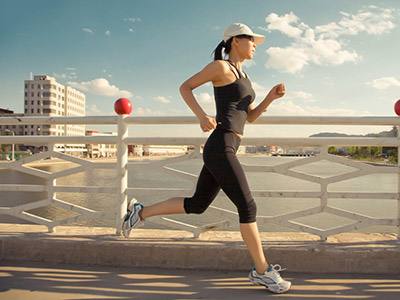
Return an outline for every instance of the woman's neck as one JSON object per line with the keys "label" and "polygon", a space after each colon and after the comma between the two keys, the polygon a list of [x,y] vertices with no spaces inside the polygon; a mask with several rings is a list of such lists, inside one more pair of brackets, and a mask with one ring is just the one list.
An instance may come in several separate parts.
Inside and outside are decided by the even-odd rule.
{"label": "woman's neck", "polygon": [[242,68],[243,60],[238,58],[233,57],[229,57],[229,59],[228,59],[231,63],[235,65],[237,69],[242,70]]}

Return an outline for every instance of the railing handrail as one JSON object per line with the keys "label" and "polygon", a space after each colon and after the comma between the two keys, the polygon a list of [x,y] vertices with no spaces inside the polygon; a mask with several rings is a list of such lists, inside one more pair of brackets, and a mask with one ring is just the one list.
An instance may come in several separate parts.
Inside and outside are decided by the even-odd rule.
{"label": "railing handrail", "polygon": [[[262,136],[258,137],[244,137],[241,143],[243,144],[259,146],[268,144],[269,145],[304,146],[321,146],[325,145],[348,146],[379,146],[394,147],[398,146],[398,139],[395,137],[342,137],[287,137],[281,138],[275,137]],[[55,136],[41,135],[39,136],[0,136],[0,144],[43,144],[47,143],[62,144],[118,144],[118,136],[112,136],[103,135],[95,136]],[[197,145],[202,144],[206,141],[207,137],[128,137],[123,140],[127,144],[165,145]]]}
{"label": "railing handrail", "polygon": [[[263,116],[258,118],[255,122],[249,123],[257,125],[268,124],[295,125],[305,124],[314,125],[381,125],[381,126],[400,125],[400,118],[393,116]],[[103,124],[105,125],[112,124],[116,125],[118,121],[118,116],[68,116],[48,117],[42,116],[16,117],[18,116],[11,117],[0,115],[0,125],[27,125],[36,124],[40,125],[57,124]],[[152,124],[156,125],[160,124],[198,124],[198,118],[194,116],[128,116],[124,118],[125,124]]]}

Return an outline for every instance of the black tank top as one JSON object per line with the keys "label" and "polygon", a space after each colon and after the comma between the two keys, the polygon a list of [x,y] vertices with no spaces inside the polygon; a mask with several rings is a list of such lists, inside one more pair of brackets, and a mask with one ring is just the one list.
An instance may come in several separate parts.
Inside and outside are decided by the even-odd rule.
{"label": "black tank top", "polygon": [[249,104],[255,100],[255,93],[252,87],[251,82],[248,78],[247,73],[245,78],[243,77],[237,68],[231,63],[228,60],[229,65],[235,68],[239,76],[239,79],[233,69],[237,80],[228,85],[217,87],[214,86],[214,95],[216,103],[216,114],[217,128],[223,128],[243,135],[244,125],[247,118],[248,108]]}

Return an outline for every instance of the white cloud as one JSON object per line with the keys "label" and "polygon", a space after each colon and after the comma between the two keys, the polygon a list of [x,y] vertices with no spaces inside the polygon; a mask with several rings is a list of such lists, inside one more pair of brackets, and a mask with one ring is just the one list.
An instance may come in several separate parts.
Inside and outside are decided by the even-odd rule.
{"label": "white cloud", "polygon": [[342,35],[355,35],[364,32],[368,34],[375,35],[384,34],[382,33],[388,32],[395,27],[393,13],[394,11],[390,9],[384,9],[373,6],[370,6],[368,10],[363,9],[358,11],[358,13],[354,15],[344,12],[340,12],[343,17],[341,19],[338,23],[332,22],[326,25],[316,26],[315,31],[322,34],[323,36],[335,38]]}
{"label": "white cloud", "polygon": [[96,104],[93,104],[89,106],[88,109],[89,112],[97,113],[101,113],[101,111],[97,106]]}
{"label": "white cloud", "polygon": [[[214,96],[207,92],[203,92],[199,93],[194,93],[194,96],[196,100],[197,100],[199,104],[208,115],[215,115],[216,113],[214,98]],[[188,112],[192,113],[191,109],[187,106],[186,107]]]}
{"label": "white cloud", "polygon": [[77,78],[77,76],[76,72],[69,72],[67,73],[52,73],[52,74],[55,78],[60,79],[73,80]]}
{"label": "white cloud", "polygon": [[97,105],[98,104],[89,104],[91,105],[86,105],[86,115],[93,116],[102,116],[115,115],[114,109],[109,110],[105,111],[101,110]]}
{"label": "white cloud", "polygon": [[134,32],[134,29],[130,28],[129,27],[129,32]]}
{"label": "white cloud", "polygon": [[263,86],[254,81],[252,81],[252,86],[256,95],[257,99],[259,97],[264,97],[266,96],[268,92],[267,88],[266,88]]}
{"label": "white cloud", "polygon": [[66,70],[71,71],[76,71],[76,68],[74,67],[66,67]]}
{"label": "white cloud", "polygon": [[168,100],[168,97],[162,96],[155,96],[157,97],[153,97],[153,99],[161,103],[162,103],[166,104],[171,102],[169,98]]}
{"label": "white cloud", "polygon": [[137,95],[135,97],[136,100],[142,100],[145,98],[141,97],[143,96]]}
{"label": "white cloud", "polygon": [[146,107],[139,107],[135,109],[134,112],[135,115],[143,116],[147,115],[148,116],[152,115],[154,116],[161,115],[165,115],[165,113],[161,111],[156,111]]}
{"label": "white cloud", "polygon": [[208,93],[206,92],[202,92],[204,93],[196,94],[195,93],[195,98],[197,99],[200,104],[208,104],[213,103],[213,98],[215,98]]}
{"label": "white cloud", "polygon": [[302,91],[290,91],[288,92],[287,92],[285,96],[284,96],[286,100],[292,99],[295,100],[302,100],[307,103],[314,102],[316,101],[313,99],[313,95],[310,93]]}
{"label": "white cloud", "polygon": [[286,14],[281,17],[274,13],[269,14],[266,18],[265,20],[268,24],[268,30],[277,30],[283,33],[288,36],[293,38],[302,36],[303,30],[297,27],[298,25],[293,26],[292,24],[297,23],[299,19],[298,18],[293,12],[288,13],[290,14]]}
{"label": "white cloud", "polygon": [[399,87],[400,85],[400,80],[394,77],[383,77],[381,78],[375,79],[371,81],[366,83],[366,84],[371,86],[377,89],[384,90],[382,89],[386,89],[390,87]]}
{"label": "white cloud", "polygon": [[365,10],[359,10],[356,15],[352,15],[342,12],[343,18],[339,22],[339,26],[342,28],[338,30],[342,34],[347,34],[352,35],[357,34],[361,32],[365,32],[369,34],[377,35],[382,34],[389,31],[395,27],[395,24],[392,22],[394,18],[393,13],[394,11],[390,9],[384,9],[373,6],[369,6],[369,11]]}
{"label": "white cloud", "polygon": [[82,28],[82,32],[83,31],[90,34],[94,34],[94,31],[92,29],[88,28]]}
{"label": "white cloud", "polygon": [[52,75],[57,78],[60,79],[65,79],[67,78],[67,74],[65,73],[60,73],[62,74],[58,73],[53,73]]}
{"label": "white cloud", "polygon": [[114,85],[110,85],[107,79],[103,78],[98,78],[90,81],[84,82],[69,82],[68,84],[84,92],[88,92],[97,95],[113,97],[132,97],[132,93],[126,90],[122,90]]}
{"label": "white cloud", "polygon": [[103,114],[96,104],[91,104],[86,107],[86,114],[89,115],[101,115]]}
{"label": "white cloud", "polygon": [[249,68],[255,66],[256,64],[254,60],[245,60],[243,64],[245,66],[243,67]]}
{"label": "white cloud", "polygon": [[136,17],[138,18],[132,17],[128,17],[130,18],[126,18],[122,19],[126,22],[129,22],[134,23],[143,21],[140,19],[142,18]]}
{"label": "white cloud", "polygon": [[310,64],[323,65],[338,65],[348,62],[358,62],[362,57],[353,50],[344,49],[344,43],[338,38],[345,35],[355,35],[363,32],[372,35],[378,35],[388,32],[395,27],[393,20],[393,10],[371,6],[366,9],[359,10],[354,16],[347,13],[341,12],[342,18],[337,22],[332,22],[312,28],[308,25],[300,21],[298,17],[292,12],[281,16],[273,13],[266,17],[267,28],[261,27],[261,29],[271,31],[276,30],[287,36],[293,40],[291,44],[287,47],[271,47],[267,49],[268,59],[265,65],[267,68],[271,68],[290,73],[296,73],[302,70],[305,66]]}
{"label": "white cloud", "polygon": [[319,106],[303,105],[299,105],[290,100],[280,99],[273,101],[271,105],[267,108],[267,112],[263,114],[276,115],[301,115],[308,116],[306,115],[323,116],[362,116],[373,115],[372,113],[366,110],[357,110],[342,108],[324,108]]}
{"label": "white cloud", "polygon": [[108,73],[106,69],[104,69],[101,71],[105,74],[103,75],[106,76],[109,78],[113,77],[112,76],[112,75]]}
{"label": "white cloud", "polygon": [[[289,91],[285,94],[284,99],[304,100],[302,101],[305,102],[315,102],[315,101],[312,94],[307,92],[301,91]],[[270,90],[273,86],[269,88],[267,88],[262,85],[258,83],[253,81],[252,86],[256,94],[256,99],[257,97],[260,101],[261,100],[268,94]]]}
{"label": "white cloud", "polygon": [[157,110],[151,109],[153,108],[138,106],[140,107],[134,108],[132,115],[145,116],[157,116],[180,115],[187,114],[187,112],[183,112],[182,110],[174,109],[171,108],[166,110]]}
{"label": "white cloud", "polygon": [[306,53],[306,49],[302,49],[297,47],[289,47],[285,48],[275,47],[269,47],[266,52],[269,57],[265,65],[266,67],[275,69],[283,71],[290,73],[295,73],[303,69],[304,66],[308,64],[309,58]]}
{"label": "white cloud", "polygon": [[105,31],[105,35],[108,36],[112,35],[111,34],[110,30],[106,30],[108,31]]}

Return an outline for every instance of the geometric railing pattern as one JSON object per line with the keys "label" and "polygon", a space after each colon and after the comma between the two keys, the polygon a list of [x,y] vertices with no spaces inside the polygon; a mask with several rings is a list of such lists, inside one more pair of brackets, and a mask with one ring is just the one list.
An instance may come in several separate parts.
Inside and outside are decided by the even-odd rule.
{"label": "geometric railing pattern", "polygon": [[[112,194],[117,208],[116,217],[116,233],[121,234],[120,225],[127,206],[128,194],[134,194],[140,187],[133,188],[128,187],[128,157],[127,144],[193,145],[195,150],[187,154],[162,160],[158,160],[148,163],[149,168],[157,169],[161,168],[172,175],[188,179],[193,182],[193,193],[197,180],[196,175],[172,168],[170,164],[196,158],[203,158],[200,150],[205,138],[182,138],[128,137],[128,125],[136,123],[141,124],[194,124],[198,122],[196,118],[188,117],[130,117],[124,116],[106,117],[4,117],[0,118],[0,124],[113,124],[118,126],[118,135],[113,137],[101,136],[92,137],[78,136],[59,137],[45,136],[0,136],[0,144],[35,142],[49,145],[49,150],[18,161],[0,164],[0,169],[11,169],[45,179],[47,185],[0,184],[0,200],[2,191],[47,192],[47,197],[37,201],[13,207],[3,207],[0,202],[0,214],[6,214],[47,226],[50,232],[57,226],[90,218],[101,218],[105,213],[69,203],[57,198],[56,192],[107,193]],[[259,216],[256,221],[260,224],[279,224],[292,229],[317,235],[324,241],[330,235],[362,228],[373,225],[384,225],[397,226],[400,234],[400,163],[395,167],[384,167],[372,165],[329,154],[328,145],[376,145],[397,147],[400,154],[400,134],[396,138],[353,138],[349,139],[321,138],[244,138],[240,144],[262,145],[267,143],[279,145],[314,146],[320,147],[320,153],[312,157],[307,157],[271,166],[241,164],[246,172],[271,172],[319,184],[319,191],[280,191],[262,190],[252,191],[253,197],[316,198],[320,200],[319,206],[273,216]],[[398,181],[397,192],[392,193],[350,192],[329,192],[327,187],[331,184],[373,173],[390,173],[397,174]],[[398,209],[396,218],[375,218],[328,205],[329,198],[384,199],[396,200]],[[396,125],[399,130],[399,119],[388,117],[337,117],[261,117],[259,124],[307,124]],[[117,143],[117,163],[96,163],[52,150],[55,143],[83,144],[104,143]],[[89,170],[94,168],[112,169],[116,171],[116,185],[109,187],[87,186],[57,186],[57,179],[66,176]],[[194,237],[198,237],[202,232],[230,226],[226,216],[238,213],[211,205],[209,209],[214,209],[219,221],[214,223],[197,226],[162,216],[150,218],[147,222],[192,232]],[[294,168],[324,160],[345,165],[354,169],[349,172],[325,178],[297,171]],[[353,223],[324,230],[294,221],[300,217],[311,216],[323,212],[350,219]],[[30,167],[28,163],[47,158],[57,158],[78,165],[72,168],[52,173]],[[51,205],[73,212],[78,215],[55,221],[47,219],[28,212],[30,210]]]}
{"label": "geometric railing pattern", "polygon": [[[341,181],[373,173],[399,173],[396,167],[375,166],[368,164],[333,155],[327,153],[327,147],[322,147],[321,152],[313,157],[307,157],[277,165],[271,166],[261,166],[241,164],[246,172],[272,172],[308,181],[320,184],[320,191],[299,191],[295,192],[291,191],[286,192],[282,191],[252,191],[253,197],[295,197],[320,198],[320,205],[307,209],[274,216],[261,216],[257,217],[257,221],[260,225],[273,224],[277,224],[300,231],[314,234],[325,240],[329,235],[375,225],[387,225],[398,226],[399,222],[399,218],[387,219],[383,219],[375,218],[333,207],[328,206],[328,198],[350,198],[373,199],[392,199],[396,202],[399,197],[398,193],[341,192],[328,192],[328,185],[332,183],[336,183]],[[203,232],[217,228],[224,228],[229,225],[229,221],[223,219],[229,214],[237,214],[236,212],[210,205],[209,209],[216,209],[219,213],[219,222],[204,225],[200,227],[174,220],[168,217],[154,217],[147,222],[192,232],[196,238]],[[325,178],[309,174],[306,174],[290,169],[322,160],[329,161],[349,166],[357,169],[347,173]],[[292,220],[301,217],[309,216],[320,212],[325,212],[350,219],[354,221],[354,223],[324,230],[300,223]],[[173,175],[191,180],[194,187],[198,178],[192,174],[175,169],[167,166],[170,164],[200,157],[198,150],[189,154],[165,160],[152,162],[148,163],[148,168],[162,167],[165,171],[169,171]]]}
{"label": "geometric railing pattern", "polygon": [[[350,198],[373,199],[391,199],[398,201],[399,193],[383,193],[379,192],[375,193],[361,192],[328,192],[328,188],[329,184],[336,183],[345,180],[373,173],[398,173],[397,167],[374,166],[360,162],[356,162],[346,158],[333,155],[327,152],[327,147],[322,151],[314,157],[300,159],[274,166],[244,166],[245,171],[256,171],[273,172],[320,184],[320,192],[262,192],[254,193],[255,196],[288,197],[312,197],[319,198],[320,202],[319,206],[308,209],[271,217],[260,217],[257,221],[261,224],[270,223],[270,222],[283,225],[296,230],[311,233],[317,235],[324,240],[330,235],[362,228],[374,225],[388,225],[399,226],[399,218],[387,219],[374,218],[357,213],[333,207],[328,205],[328,198]],[[329,161],[353,167],[358,170],[326,178],[298,172],[291,170],[291,168],[314,162],[323,160]],[[300,217],[309,216],[320,212],[324,212],[353,220],[354,223],[323,230],[290,220]]]}
{"label": "geometric railing pattern", "polygon": [[[0,213],[14,216],[28,221],[47,226],[51,233],[55,226],[64,225],[75,222],[79,222],[83,219],[95,219],[100,218],[106,213],[97,211],[74,204],[63,201],[56,197],[56,192],[105,193],[111,193],[115,192],[115,188],[111,187],[97,187],[83,186],[79,187],[61,186],[56,186],[56,179],[95,168],[115,168],[115,164],[105,163],[95,163],[69,155],[54,151],[54,150],[38,153],[23,159],[5,164],[0,168],[13,170],[42,178],[47,181],[46,186],[38,185],[0,184],[0,191],[17,191],[32,192],[47,191],[47,197],[37,201],[9,208],[5,207],[0,207]],[[79,166],[52,173],[25,165],[46,158],[56,158],[76,164]],[[50,205],[78,214],[74,216],[55,221],[38,216],[28,212],[30,210],[47,206]]]}

